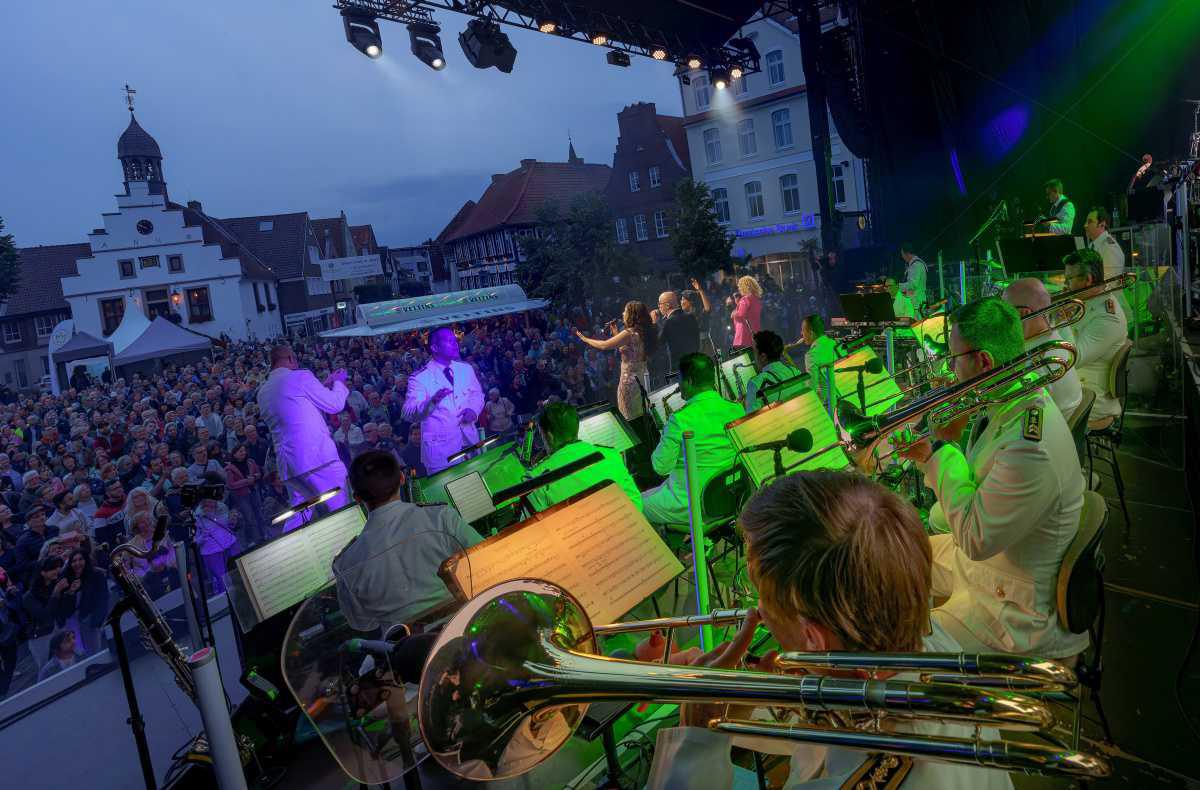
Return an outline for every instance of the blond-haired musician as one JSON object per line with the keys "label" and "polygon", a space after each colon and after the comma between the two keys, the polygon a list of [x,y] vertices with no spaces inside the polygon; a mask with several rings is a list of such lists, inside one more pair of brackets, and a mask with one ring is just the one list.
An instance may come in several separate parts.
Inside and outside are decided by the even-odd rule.
{"label": "blond-haired musician", "polygon": [[[748,620],[733,641],[694,662],[732,669],[743,659],[760,618],[786,651],[850,650],[855,651],[956,651],[959,647],[941,629],[931,629],[928,608],[931,578],[931,551],[918,514],[905,500],[878,484],[854,472],[818,471],[790,475],[759,491],[741,513],[750,577],[760,594],[759,613]],[[850,787],[879,770],[908,787],[996,790],[1012,786],[1002,771],[876,755],[844,749],[756,740],[740,744],[790,754],[791,769],[787,787]],[[722,706],[686,705],[681,709],[681,727],[660,731],[648,788],[729,788],[734,783],[729,751],[734,739],[702,726],[710,719],[723,714]],[[971,727],[922,722],[896,725],[898,732],[971,738]],[[767,655],[759,668],[769,668],[773,656]]]}

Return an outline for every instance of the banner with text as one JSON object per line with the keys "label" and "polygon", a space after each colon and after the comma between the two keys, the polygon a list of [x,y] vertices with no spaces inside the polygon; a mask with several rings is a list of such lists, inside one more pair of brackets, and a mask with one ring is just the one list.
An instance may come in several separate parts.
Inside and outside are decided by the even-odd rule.
{"label": "banner with text", "polygon": [[361,278],[382,275],[382,268],[379,254],[368,255],[319,260],[323,280],[328,281]]}

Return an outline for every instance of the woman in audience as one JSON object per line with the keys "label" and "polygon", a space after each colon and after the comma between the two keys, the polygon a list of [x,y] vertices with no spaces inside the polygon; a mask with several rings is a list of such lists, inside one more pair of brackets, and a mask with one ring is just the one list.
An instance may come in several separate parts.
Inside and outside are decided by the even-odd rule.
{"label": "woman in audience", "polygon": [[243,537],[249,546],[266,539],[266,534],[261,499],[257,488],[262,479],[262,472],[253,459],[249,458],[248,449],[245,444],[236,444],[230,455],[230,459],[225,468],[227,489],[231,505],[239,515],[243,532]]}
{"label": "woman in audience", "polygon": [[78,548],[70,553],[65,570],[69,593],[75,595],[75,612],[71,619],[72,626],[79,636],[79,645],[89,656],[101,650],[101,631],[109,609],[109,598],[107,584],[103,572],[94,567],[90,552]]}

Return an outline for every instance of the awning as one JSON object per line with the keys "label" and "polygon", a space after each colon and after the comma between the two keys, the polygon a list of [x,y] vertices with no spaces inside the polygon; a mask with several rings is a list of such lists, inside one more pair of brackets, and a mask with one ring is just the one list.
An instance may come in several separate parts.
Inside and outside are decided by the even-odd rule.
{"label": "awning", "polygon": [[544,308],[549,304],[546,300],[528,298],[518,285],[503,285],[493,287],[459,291],[358,305],[358,324],[320,332],[320,337],[353,337],[376,336],[472,321]]}
{"label": "awning", "polygon": [[159,315],[149,325],[145,331],[113,358],[113,365],[118,367],[152,359],[190,352],[201,352],[210,349],[213,342],[207,337],[180,327]]}
{"label": "awning", "polygon": [[96,338],[85,332],[77,332],[63,345],[51,353],[54,363],[64,363],[81,359],[92,358],[111,355],[112,350],[111,346],[108,341]]}

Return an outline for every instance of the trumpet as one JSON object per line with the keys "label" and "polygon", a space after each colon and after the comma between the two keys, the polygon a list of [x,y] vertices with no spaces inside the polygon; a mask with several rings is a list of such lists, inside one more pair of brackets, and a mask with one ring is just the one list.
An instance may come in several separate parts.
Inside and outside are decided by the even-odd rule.
{"label": "trumpet", "polygon": [[[639,662],[597,656],[596,633],[577,598],[550,582],[523,578],[496,585],[467,603],[442,630],[426,661],[417,697],[417,719],[423,739],[436,760],[455,775],[473,779],[503,779],[526,773],[554,753],[571,737],[591,702],[614,701],[700,702],[797,708],[808,714],[828,714],[834,725],[772,724],[719,719],[708,726],[728,733],[749,731],[781,738],[965,764],[1079,777],[1104,777],[1111,771],[1104,758],[1058,746],[987,740],[977,731],[972,739],[885,732],[883,727],[895,719],[966,723],[972,726],[1045,732],[1055,720],[1046,704],[1028,695],[983,689],[967,684],[780,674]],[[915,665],[962,670],[985,669],[1003,676],[1028,674],[1036,681],[1072,686],[1076,678],[1067,668],[1041,659],[933,654],[836,654],[836,658],[797,654],[799,662],[836,661],[844,668],[850,660],[891,670]],[[630,631],[663,626],[662,620],[625,626]]]}

